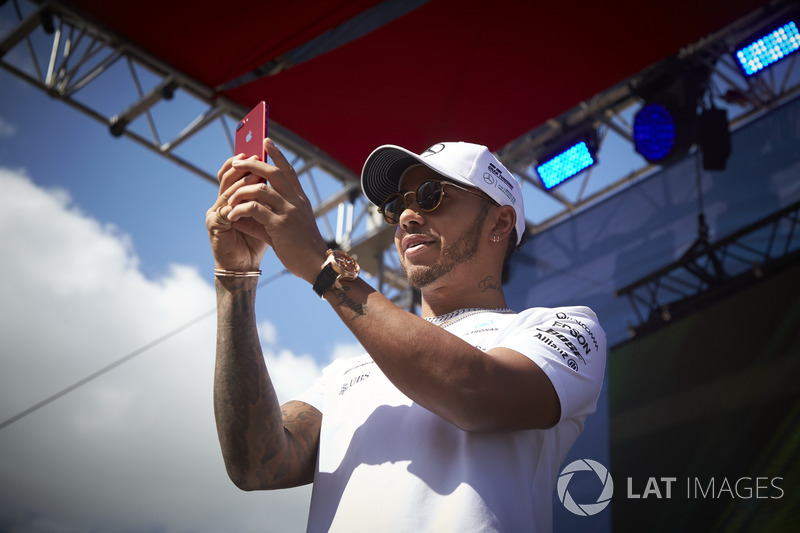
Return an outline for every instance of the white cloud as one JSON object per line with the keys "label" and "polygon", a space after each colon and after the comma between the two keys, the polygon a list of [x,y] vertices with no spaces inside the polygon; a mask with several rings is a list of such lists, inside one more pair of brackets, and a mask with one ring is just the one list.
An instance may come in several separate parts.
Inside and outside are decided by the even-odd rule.
{"label": "white cloud", "polygon": [[277,343],[278,337],[277,329],[273,323],[268,321],[263,321],[258,324],[258,331],[259,337],[262,343],[266,345],[273,345]]}
{"label": "white cloud", "polygon": [[361,344],[356,342],[347,344],[339,343],[335,344],[332,351],[330,360],[331,362],[337,359],[356,357],[362,355],[365,351]]}
{"label": "white cloud", "polygon": [[[214,320],[212,315],[83,386],[0,430],[0,528],[4,531],[252,531],[304,531],[310,487],[256,494],[238,491],[227,478],[217,444],[212,407]],[[214,308],[214,288],[192,268],[175,265],[163,279],[151,280],[142,275],[126,235],[89,217],[73,206],[66,192],[40,189],[21,173],[0,169],[0,239],[5,251],[0,266],[0,422],[12,416]],[[276,335],[270,323],[262,323],[259,330],[266,336],[265,357],[282,400],[306,387],[320,371],[311,356],[297,356],[274,346]]]}
{"label": "white cloud", "polygon": [[15,135],[17,130],[15,125],[0,117],[0,138],[7,138],[11,137]]}
{"label": "white cloud", "polygon": [[281,350],[276,353],[266,352],[265,357],[279,400],[284,402],[307,389],[309,385],[309,377],[314,378],[321,374],[321,369],[310,355],[297,356],[286,350]]}

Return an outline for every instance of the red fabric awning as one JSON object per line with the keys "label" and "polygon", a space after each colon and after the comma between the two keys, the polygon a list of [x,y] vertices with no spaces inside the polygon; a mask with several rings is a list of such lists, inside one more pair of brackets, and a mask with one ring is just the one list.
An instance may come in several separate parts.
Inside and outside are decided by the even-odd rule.
{"label": "red fabric awning", "polygon": [[[619,0],[611,3],[563,2],[433,0],[353,41],[291,68],[227,91],[225,95],[248,108],[263,98],[270,104],[270,118],[315,145],[357,173],[372,148],[391,142],[418,151],[439,140],[471,140],[497,149],[535,127],[723,27],[765,3],[761,0],[674,0],[668,3]],[[119,9],[121,4],[94,0],[76,0],[72,3],[181,71],[212,87],[221,86],[382,2],[371,0],[319,0],[295,2],[233,2],[230,8],[198,8],[197,3],[142,0],[129,9]]]}

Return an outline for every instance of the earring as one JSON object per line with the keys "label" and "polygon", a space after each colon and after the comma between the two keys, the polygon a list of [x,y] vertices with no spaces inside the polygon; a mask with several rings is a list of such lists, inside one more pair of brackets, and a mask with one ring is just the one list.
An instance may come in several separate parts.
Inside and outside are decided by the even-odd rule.
{"label": "earring", "polygon": [[499,235],[491,235],[491,241],[497,243],[498,241],[499,243],[501,239]]}

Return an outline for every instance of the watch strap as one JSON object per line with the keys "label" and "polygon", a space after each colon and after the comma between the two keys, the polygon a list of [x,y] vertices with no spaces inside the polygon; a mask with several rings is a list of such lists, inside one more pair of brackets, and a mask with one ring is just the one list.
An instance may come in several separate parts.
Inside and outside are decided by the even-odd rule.
{"label": "watch strap", "polygon": [[339,273],[335,270],[331,264],[326,264],[320,272],[313,286],[313,289],[320,298],[324,299],[324,294],[335,284],[339,277]]}

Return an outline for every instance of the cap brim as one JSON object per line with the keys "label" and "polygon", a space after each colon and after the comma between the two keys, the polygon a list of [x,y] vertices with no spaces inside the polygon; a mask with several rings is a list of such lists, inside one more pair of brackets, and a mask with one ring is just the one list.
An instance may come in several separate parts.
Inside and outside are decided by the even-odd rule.
{"label": "cap brim", "polygon": [[367,159],[362,169],[361,180],[362,189],[366,197],[374,204],[379,206],[392,194],[399,192],[400,182],[405,171],[416,165],[423,165],[444,177],[453,181],[473,188],[480,189],[479,185],[471,182],[450,169],[442,167],[428,157],[423,157],[404,148],[394,145],[382,145],[374,150]]}
{"label": "cap brim", "polygon": [[388,196],[398,192],[400,181],[404,172],[413,165],[424,164],[422,159],[417,155],[401,147],[393,145],[384,145],[375,149],[366,160],[361,172],[361,181],[362,189],[366,197],[375,205],[381,205]]}

